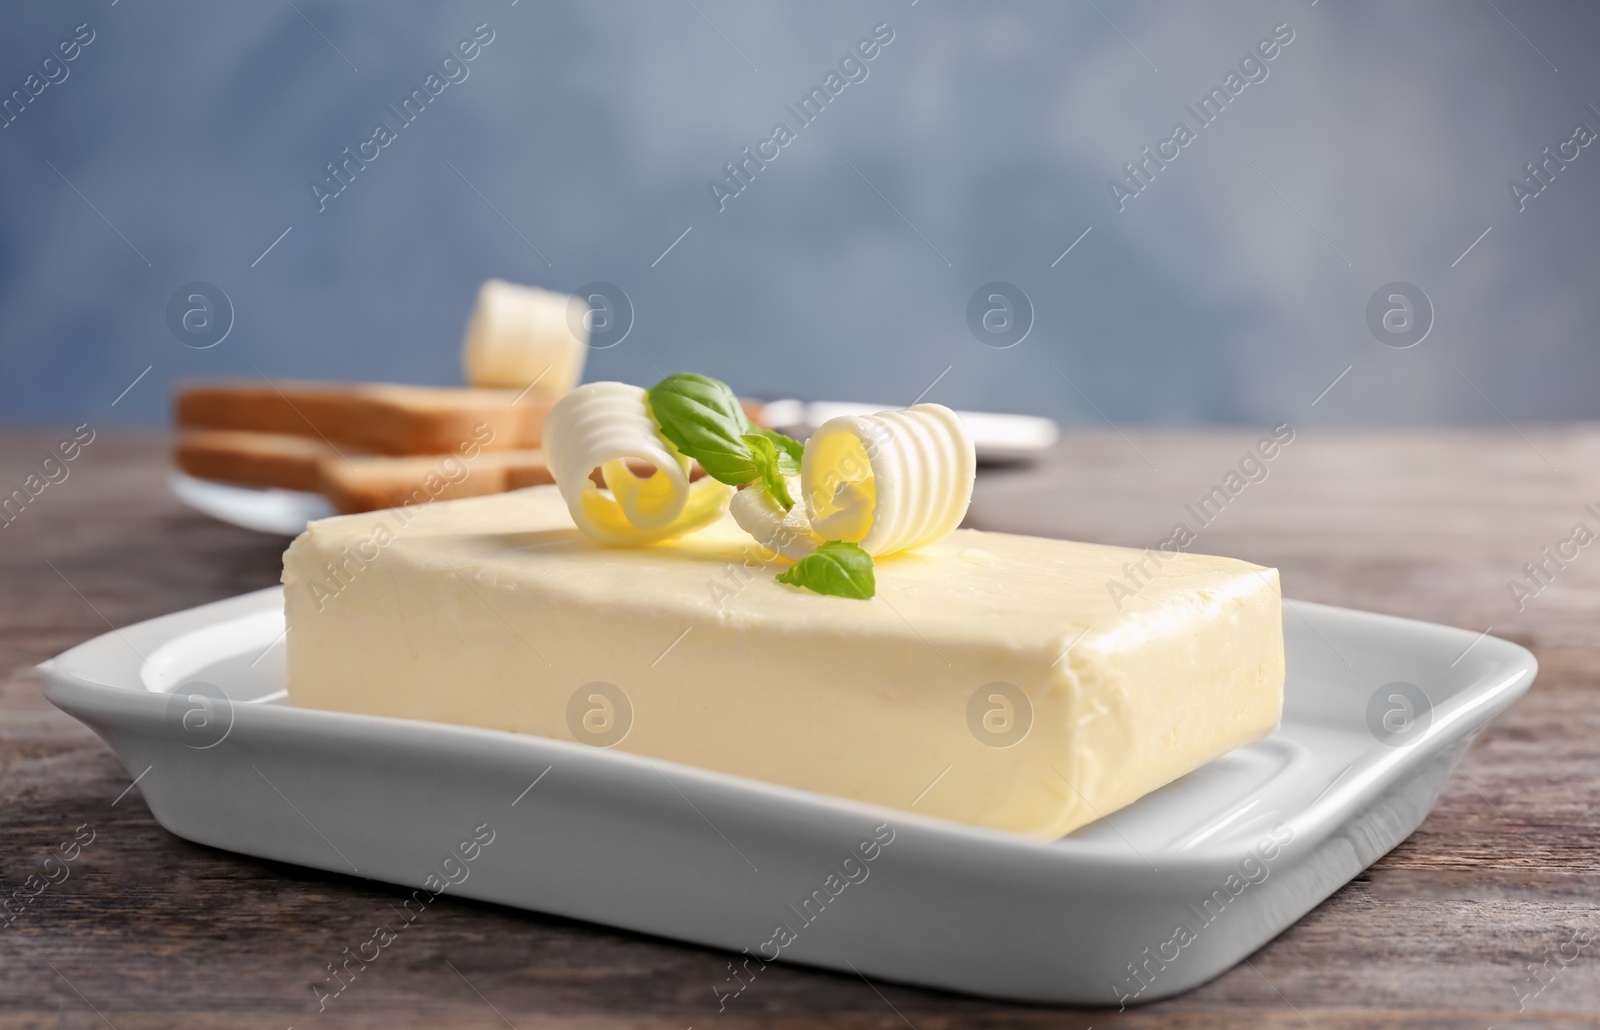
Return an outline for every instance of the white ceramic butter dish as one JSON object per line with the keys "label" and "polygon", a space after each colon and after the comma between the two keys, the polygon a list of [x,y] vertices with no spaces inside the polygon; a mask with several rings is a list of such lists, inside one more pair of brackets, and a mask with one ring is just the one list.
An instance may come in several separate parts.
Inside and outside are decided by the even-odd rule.
{"label": "white ceramic butter dish", "polygon": [[[1191,989],[1245,958],[1413,832],[1473,738],[1530,685],[1536,662],[1521,646],[1462,630],[1300,602],[1286,608],[1287,690],[1281,729],[1066,837],[1049,844],[584,745],[474,728],[293,708],[284,701],[282,591],[273,588],[138,624],[91,640],[39,666],[48,699],[97,731],[118,754],[156,818],[176,835],[221,849],[402,885],[571,917],[727,949],[755,976],[764,958],[803,963],[907,983],[1033,1002],[1109,1005],[1140,1003]],[[729,979],[716,998],[735,1008],[739,980]]]}

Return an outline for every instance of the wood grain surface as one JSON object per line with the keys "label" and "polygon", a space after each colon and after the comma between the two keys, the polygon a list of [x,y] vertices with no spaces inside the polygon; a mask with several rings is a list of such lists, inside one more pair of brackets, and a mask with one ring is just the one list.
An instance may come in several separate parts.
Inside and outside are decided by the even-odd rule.
{"label": "wood grain surface", "polygon": [[[224,526],[185,510],[167,494],[165,437],[106,429],[0,535],[0,896],[43,869],[48,854],[76,832],[95,834],[63,881],[47,889],[0,936],[0,1027],[309,1027],[862,1028],[1145,1028],[1600,1027],[1600,941],[1577,953],[1570,941],[1600,934],[1600,687],[1600,545],[1584,548],[1520,606],[1509,585],[1582,522],[1600,534],[1600,433],[1591,426],[1533,432],[1300,432],[1269,461],[1245,467],[1240,488],[1192,548],[1280,567],[1289,596],[1437,621],[1511,638],[1535,649],[1542,669],[1530,693],[1480,737],[1425,824],[1408,840],[1238,967],[1187,995],[1125,1012],[1020,1007],[794,967],[772,967],[731,1012],[719,1014],[709,986],[727,975],[721,952],[445,896],[324,1013],[310,993],[343,943],[364,938],[401,891],[376,883],[245,858],[178,840],[155,823],[125,770],[95,735],[42,700],[32,664],[113,627],[276,583],[283,541]],[[985,471],[969,522],[983,528],[1137,545],[1159,544],[1187,509],[1247,459],[1261,432],[1106,431],[1077,431],[1038,468]],[[0,495],[18,486],[66,433],[0,432]]]}

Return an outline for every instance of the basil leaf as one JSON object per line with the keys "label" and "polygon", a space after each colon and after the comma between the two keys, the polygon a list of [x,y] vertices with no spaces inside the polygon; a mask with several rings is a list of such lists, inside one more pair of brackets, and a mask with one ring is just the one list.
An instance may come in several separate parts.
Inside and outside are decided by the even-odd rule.
{"label": "basil leaf", "polygon": [[875,595],[875,576],[872,557],[856,543],[835,540],[823,543],[816,550],[776,577],[778,582],[807,589],[820,594],[868,600]]}
{"label": "basil leaf", "polygon": [[804,445],[799,441],[776,431],[758,428],[753,431],[768,439],[777,447],[779,471],[787,477],[801,474],[801,465]]}
{"label": "basil leaf", "polygon": [[686,456],[699,462],[711,477],[728,485],[741,486],[759,478],[760,470],[744,437],[752,428],[737,398],[727,384],[712,378],[690,373],[679,373],[667,377],[646,392],[650,413],[663,435]]}
{"label": "basil leaf", "polygon": [[782,469],[782,463],[777,445],[768,437],[760,433],[748,433],[743,435],[742,439],[749,449],[758,472],[758,483],[787,511],[791,510],[795,503],[788,489],[788,484]]}

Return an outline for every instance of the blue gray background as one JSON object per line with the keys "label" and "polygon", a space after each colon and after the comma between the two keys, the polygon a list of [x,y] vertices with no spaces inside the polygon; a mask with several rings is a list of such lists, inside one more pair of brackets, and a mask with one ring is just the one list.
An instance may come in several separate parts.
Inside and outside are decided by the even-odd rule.
{"label": "blue gray background", "polygon": [[[608,280],[632,297],[637,323],[622,345],[592,354],[588,377],[653,382],[658,371],[704,370],[753,395],[907,403],[948,369],[928,397],[958,406],[1132,423],[1504,423],[1592,418],[1600,410],[1595,277],[1600,251],[1600,147],[1587,148],[1520,212],[1507,183],[1584,121],[1600,131],[1600,9],[1588,2],[1172,2],[740,4],[727,0],[419,2],[66,0],[6,6],[0,17],[0,93],[9,94],[85,21],[96,38],[0,137],[0,419],[161,422],[175,380],[246,376],[457,382],[459,338],[478,282],[492,275],[562,289]],[[469,70],[320,213],[306,184],[482,22],[496,34]],[[1145,146],[1152,146],[1276,24],[1287,22],[1296,34],[1269,69],[1119,213],[1105,185]],[[894,42],[722,212],[706,187],[881,21]],[[999,351],[975,341],[964,312],[975,287],[995,279],[1019,285],[1033,301],[1036,323],[1021,345]],[[209,351],[181,345],[166,326],[168,296],[193,279],[218,284],[237,307],[232,333]],[[1395,279],[1418,285],[1433,302],[1435,323],[1420,345],[1396,350],[1370,331],[1365,309],[1376,288]]]}

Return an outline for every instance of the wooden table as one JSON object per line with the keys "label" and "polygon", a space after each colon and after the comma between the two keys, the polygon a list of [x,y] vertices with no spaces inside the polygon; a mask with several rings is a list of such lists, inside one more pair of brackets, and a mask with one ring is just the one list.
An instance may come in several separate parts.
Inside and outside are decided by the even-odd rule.
{"label": "wooden table", "polygon": [[[0,1027],[542,1027],[1065,1027],[1600,1027],[1600,814],[1594,804],[1600,782],[1600,546],[1589,547],[1519,612],[1507,583],[1582,521],[1599,532],[1600,430],[1580,427],[1533,432],[1301,432],[1203,533],[1196,547],[1279,567],[1289,595],[1443,622],[1508,637],[1536,649],[1543,669],[1529,694],[1479,739],[1427,822],[1407,841],[1239,967],[1185,996],[1123,1013],[1011,1006],[800,968],[772,968],[737,1013],[718,1014],[708,985],[725,977],[726,956],[713,950],[444,897],[389,960],[319,1014],[310,993],[341,944],[363,939],[400,891],[382,884],[259,861],[187,843],[159,828],[107,747],[41,698],[31,665],[108,628],[276,583],[283,542],[215,523],[184,510],[166,493],[163,437],[109,429],[0,533],[0,873],[7,893],[83,823],[96,835],[64,880],[0,935]],[[1079,431],[1040,468],[985,473],[970,519],[976,526],[1137,545],[1159,543],[1184,509],[1240,464],[1259,432]],[[0,432],[0,489],[18,486],[59,434]],[[1575,959],[1555,957],[1576,932],[1598,938]]]}

